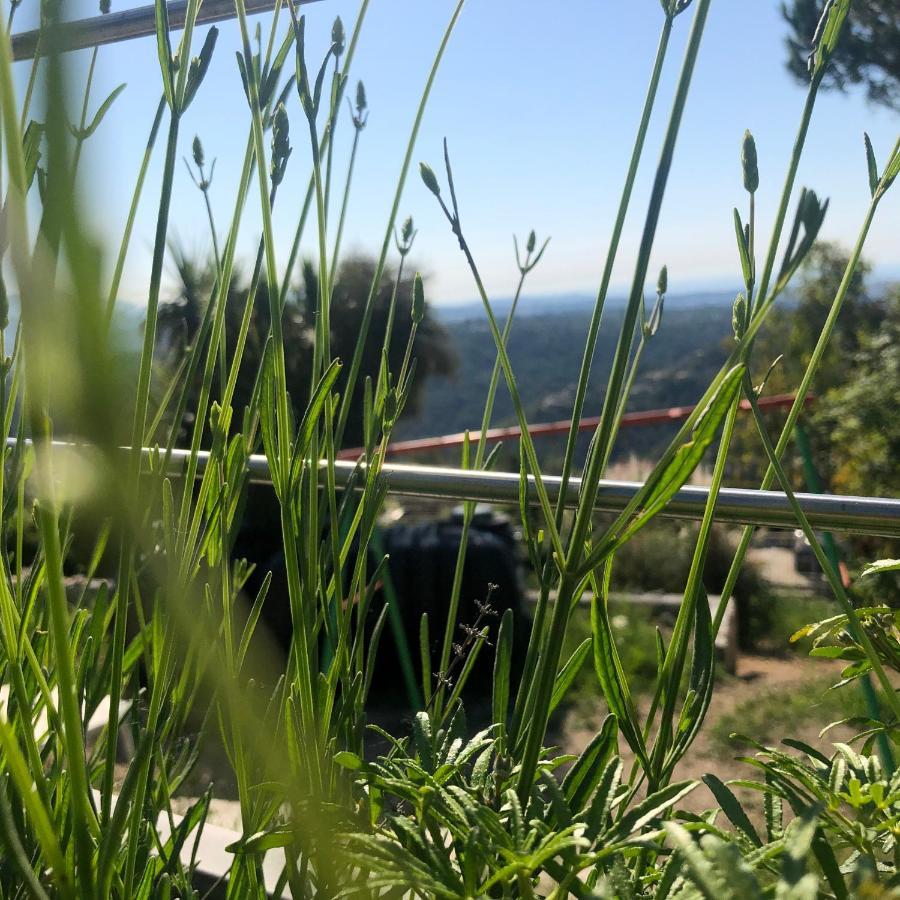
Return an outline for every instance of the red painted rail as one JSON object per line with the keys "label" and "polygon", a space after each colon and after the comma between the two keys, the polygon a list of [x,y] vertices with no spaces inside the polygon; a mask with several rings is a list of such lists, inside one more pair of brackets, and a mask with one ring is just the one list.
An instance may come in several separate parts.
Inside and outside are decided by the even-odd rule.
{"label": "red painted rail", "polygon": [[[387,446],[387,455],[396,456],[459,446],[465,442],[467,431],[448,435],[394,442]],[[684,420],[695,410],[696,405],[690,405],[628,413],[623,415],[620,424],[620,428],[644,426]],[[537,437],[569,433],[570,420],[532,424],[528,429],[532,437]],[[507,439],[519,439],[522,430],[517,426],[490,428],[484,435],[486,442],[495,442]],[[790,407],[794,402],[795,394],[781,394],[759,399],[759,407],[763,410]],[[594,430],[599,422],[599,417],[582,418],[578,431]],[[355,459],[363,453],[363,448],[352,448],[339,452],[340,459]],[[468,432],[472,444],[481,439],[479,432]],[[805,405],[811,404],[815,396],[810,392],[805,399]],[[750,407],[745,399],[739,407],[746,412]]]}

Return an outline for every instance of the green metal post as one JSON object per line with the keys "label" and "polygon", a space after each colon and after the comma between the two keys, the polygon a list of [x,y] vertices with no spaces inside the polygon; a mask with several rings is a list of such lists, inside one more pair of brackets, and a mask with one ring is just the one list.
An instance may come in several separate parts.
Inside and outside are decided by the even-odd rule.
{"label": "green metal post", "polygon": [[[802,461],[807,489],[813,493],[823,493],[822,484],[814,463],[808,435],[804,427],[798,422],[795,428],[795,437]],[[877,720],[879,713],[877,697],[869,674],[861,678],[861,688],[871,717]],[[823,548],[836,572],[841,572],[840,557],[835,540],[830,532],[826,531],[823,534]],[[894,772],[895,765],[892,750],[886,735],[883,731],[878,737],[878,750],[886,770],[890,773]]]}

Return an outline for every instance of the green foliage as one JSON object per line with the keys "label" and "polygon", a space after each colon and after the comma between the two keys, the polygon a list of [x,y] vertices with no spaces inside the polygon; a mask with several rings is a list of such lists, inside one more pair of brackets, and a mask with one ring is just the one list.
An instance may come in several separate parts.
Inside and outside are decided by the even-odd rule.
{"label": "green foliage", "polygon": [[[872,495],[896,495],[897,484],[862,476],[863,458],[870,455],[869,443],[879,440],[878,433],[889,426],[882,415],[869,415],[864,423],[842,398],[846,392],[880,410],[895,390],[888,352],[888,379],[884,378],[879,357],[870,346],[881,334],[890,335],[891,323],[897,316],[896,287],[879,292],[870,286],[870,268],[863,260],[854,269],[835,330],[817,370],[813,388],[816,400],[804,422],[809,432],[817,472],[837,492]],[[761,366],[780,360],[767,381],[768,393],[790,392],[809,362],[847,268],[848,254],[834,244],[820,243],[814,246],[801,270],[801,277],[794,291],[797,305],[773,312],[757,341],[756,354]],[[738,424],[732,466],[735,477],[743,484],[758,484],[762,471],[752,423],[748,418]],[[780,426],[781,413],[765,414],[771,429]],[[799,462],[788,459],[788,467],[800,484]]]}
{"label": "green foliage", "polygon": [[[591,871],[593,881],[659,835],[659,825],[669,809],[694,788],[694,782],[677,782],[625,810],[620,801],[624,793],[621,762],[615,755],[616,722],[611,716],[579,758],[553,756],[551,750],[542,751],[539,775],[524,804],[518,799],[511,762],[491,728],[468,739],[461,708],[444,728],[435,730],[430,716],[420,712],[413,726],[413,740],[397,742],[390,754],[367,763],[356,757],[344,756],[342,761],[383,811],[375,828],[342,836],[348,858],[360,871],[360,886],[349,895],[363,895],[363,886],[395,889],[421,897],[508,896],[510,890],[527,895],[556,883],[559,891],[582,897],[591,896],[579,877]],[[568,772],[559,784],[553,774],[568,765]]]}
{"label": "green foliage", "polygon": [[708,735],[716,752],[725,755],[731,755],[737,750],[745,750],[751,747],[748,736],[765,743],[776,742],[785,735],[796,734],[802,729],[821,727],[821,723],[828,723],[866,717],[868,710],[860,694],[854,690],[838,693],[830,690],[835,678],[811,673],[807,682],[776,686],[756,692],[754,696],[738,703],[719,718],[711,728]]}
{"label": "green foliage", "polygon": [[[829,889],[839,896],[881,895],[876,886],[881,885],[884,896],[897,887],[896,857],[896,817],[900,807],[900,777],[896,774],[887,774],[877,757],[861,755],[845,744],[835,744],[835,752],[829,757],[799,742],[785,741],[792,748],[800,751],[800,756],[757,745],[758,753],[746,761],[764,776],[764,781],[741,781],[737,784],[763,793],[790,807],[805,825],[809,836],[808,846],[817,860],[822,889]],[[785,835],[786,862],[793,855],[801,865],[806,854],[792,851]],[[805,876],[814,883],[814,875]]]}
{"label": "green foliage", "polygon": [[[612,591],[655,591],[677,594],[682,588],[688,575],[697,537],[697,529],[695,525],[666,521],[657,521],[617,551],[611,584]],[[743,647],[751,649],[770,634],[775,613],[771,589],[753,564],[744,564],[734,590],[740,624],[739,636]],[[716,528],[712,531],[704,563],[703,584],[709,594],[721,594],[735,549],[732,537],[724,528]],[[652,566],[647,565],[647,559],[655,560]]]}
{"label": "green foliage", "polygon": [[[895,109],[900,108],[900,40],[900,11],[892,0],[855,0],[849,14],[849,24],[836,47],[824,81],[825,87],[845,90],[856,85],[863,85],[870,101]],[[810,51],[809,37],[815,30],[822,8],[821,0],[787,0],[782,6],[783,15],[790,29],[787,41],[789,71],[803,84],[809,81],[808,59]]]}
{"label": "green foliage", "polygon": [[[900,492],[900,477],[895,463],[900,451],[900,433],[894,417],[883,415],[885,405],[900,387],[900,291],[895,287],[880,306],[881,319],[857,333],[857,347],[848,348],[842,367],[846,375],[822,396],[815,418],[817,445],[821,455],[830,454],[833,461],[829,468],[831,482],[838,491],[854,494],[862,492],[877,496],[897,496]],[[835,460],[834,447],[846,448],[839,459]]]}
{"label": "green foliage", "polygon": [[[216,279],[215,267],[199,265],[176,249],[175,260],[180,282],[179,297],[161,305],[157,330],[157,348],[165,367],[165,380],[175,376],[187,353],[197,339]],[[382,274],[382,281],[374,300],[371,335],[360,370],[364,377],[376,378],[382,361],[381,346],[389,346],[388,363],[391,370],[399,370],[413,323],[413,277],[388,267]],[[311,263],[303,263],[303,289],[288,299],[284,314],[284,336],[292,352],[286,357],[288,390],[292,399],[295,418],[300,416],[311,390],[310,377],[318,286],[317,276]],[[343,260],[333,286],[331,347],[335,358],[348,359],[352,356],[375,267],[374,260],[360,257]],[[455,371],[457,362],[445,332],[422,296],[423,314],[417,325],[415,347],[417,380],[413,381],[407,401],[407,413],[416,414],[430,376],[448,377]],[[265,284],[260,284],[254,292],[241,366],[237,376],[233,402],[238,411],[252,405],[266,340],[270,329],[268,293]],[[226,295],[224,343],[231,348],[237,343],[250,290],[234,277]],[[183,441],[193,428],[202,379],[198,372],[190,388],[181,424],[167,421]],[[355,445],[363,444],[361,413],[363,408],[364,380],[358,380],[355,389],[354,415],[347,433],[347,441]],[[213,395],[222,391],[217,376],[213,379]],[[232,420],[232,433],[240,429],[240,419]],[[336,389],[341,392],[344,382],[340,379]],[[393,339],[387,341],[389,327]]]}

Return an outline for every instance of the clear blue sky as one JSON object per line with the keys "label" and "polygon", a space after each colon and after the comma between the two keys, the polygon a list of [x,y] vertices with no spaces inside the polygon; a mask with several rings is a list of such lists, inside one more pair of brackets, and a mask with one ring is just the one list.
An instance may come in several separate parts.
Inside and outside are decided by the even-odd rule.
{"label": "clear blue sky", "polygon": [[[515,281],[511,233],[552,235],[550,249],[529,285],[533,294],[596,290],[662,20],[659,0],[543,0],[468,0],[439,75],[414,156],[439,166],[442,136],[448,136],[466,230],[492,294],[509,295]],[[731,206],[745,203],[738,160],[742,133],[748,126],[758,139],[761,179],[758,203],[762,233],[768,234],[805,93],[783,70],[785,29],[775,0],[713,0],[654,250],[653,269],[668,263],[671,291],[738,283],[738,269],[731,219]],[[355,177],[345,248],[373,252],[380,246],[407,135],[434,50],[454,4],[447,0],[372,0],[352,75],[364,79],[371,107]],[[129,85],[86,150],[84,173],[92,185],[97,225],[111,241],[121,233],[136,172],[161,85],[153,38],[100,49],[95,97],[124,80]],[[823,236],[850,244],[863,218],[868,198],[862,132],[867,129],[882,160],[900,132],[899,116],[867,105],[860,94],[821,94],[798,182],[832,198]],[[225,23],[208,77],[182,125],[182,151],[188,156],[194,133],[201,135],[208,158],[218,157],[212,200],[220,234],[225,232],[250,121],[233,55],[238,46],[237,24]],[[429,277],[430,297],[439,302],[473,298],[475,290],[447,225],[413,169],[403,199],[401,215],[413,214],[419,231],[414,261]],[[692,9],[677,19],[661,91],[614,278],[616,290],[628,284],[662,134],[693,13]],[[285,260],[309,171],[302,115],[294,93],[290,108],[294,152],[275,214],[280,264]],[[121,294],[139,303],[145,297],[163,148],[161,139],[145,192]],[[179,163],[172,213],[173,229],[188,247],[204,253],[210,248],[202,200]],[[865,252],[884,274],[900,274],[900,196],[887,196]],[[306,8],[311,58],[324,52],[333,17],[340,13],[349,32],[359,0],[322,0]],[[254,195],[245,215],[240,251],[247,268],[260,231],[258,203]],[[352,128],[345,112],[336,148],[337,172],[344,172]],[[77,53],[76,70],[83,73],[89,54]],[[93,14],[96,5],[81,2],[78,14]],[[23,8],[16,28],[29,24]],[[16,69],[24,81],[27,63]]]}

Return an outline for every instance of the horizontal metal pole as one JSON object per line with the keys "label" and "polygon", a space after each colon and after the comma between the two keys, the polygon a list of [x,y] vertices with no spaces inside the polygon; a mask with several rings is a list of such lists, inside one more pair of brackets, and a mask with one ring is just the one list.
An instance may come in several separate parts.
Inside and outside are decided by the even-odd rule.
{"label": "horizontal metal pole", "polygon": [[[381,471],[390,493],[428,498],[518,504],[520,475],[513,473],[476,471],[385,462]],[[813,527],[819,529],[900,539],[900,499],[797,493],[796,497]],[[715,517],[718,522],[792,529],[798,525],[783,492],[722,488],[718,494]],[[696,520],[702,517],[710,491],[706,486],[684,486],[659,515],[666,517]],[[595,509],[599,512],[617,513],[623,509],[643,485],[639,482],[604,480],[600,482]],[[252,455],[248,461],[248,473],[252,483],[271,484],[268,462],[264,455]],[[175,449],[171,455],[166,473],[176,478],[183,475],[190,451]],[[365,469],[365,464],[339,460],[334,463],[337,482],[346,485],[357,468]],[[566,489],[565,506],[570,509],[577,505],[581,484],[580,478],[571,478]],[[551,502],[556,502],[563,482],[559,476],[543,476],[544,486]],[[538,501],[534,478],[529,475],[527,493],[528,504],[536,506]],[[204,472],[210,458],[207,450],[198,453],[198,476]],[[77,449],[77,445],[54,441],[54,451],[61,452]],[[143,452],[145,468],[150,469],[155,452],[145,448]],[[326,473],[324,460],[320,468],[320,478],[324,481]],[[15,446],[15,439],[7,439],[8,446]]]}
{"label": "horizontal metal pole", "polygon": [[[439,467],[396,464],[388,462],[381,467],[390,493],[413,496],[516,504],[519,496],[519,475],[514,473],[474,471]],[[819,494],[797,493],[800,504],[814,528],[876,536],[900,538],[900,500]],[[724,488],[719,493],[716,508],[716,521],[732,524],[795,528],[797,524],[785,494],[780,492]],[[702,517],[710,490],[701,486],[685,486],[677,493],[661,514],[668,517],[698,520]],[[624,508],[642,486],[639,482],[605,480],[600,482],[596,507],[598,512],[618,513]],[[270,483],[267,459],[262,455],[249,457],[250,480],[259,483]],[[581,484],[580,478],[569,479],[565,496],[565,506],[571,508],[577,505]],[[544,476],[542,480],[551,501],[556,502],[563,482],[559,476]],[[352,461],[336,461],[335,468],[338,480],[348,480],[357,465]],[[171,472],[181,473],[188,451],[175,451],[171,461]],[[537,494],[533,477],[529,475],[527,496],[530,505],[537,505]]]}
{"label": "horizontal metal pole", "polygon": [[[32,59],[36,54],[45,55],[49,46],[55,45],[59,51],[75,50],[149,36],[156,33],[156,18],[155,5],[144,6],[60,24],[52,42],[46,30],[40,39],[41,29],[17,33],[11,37],[13,60]],[[204,0],[197,16],[198,25],[228,20],[236,16],[234,0]],[[170,31],[183,28],[188,4],[186,0],[174,0],[167,4]],[[272,11],[277,0],[245,0],[246,12],[251,15]],[[309,4],[318,0],[294,0],[299,4]]]}

